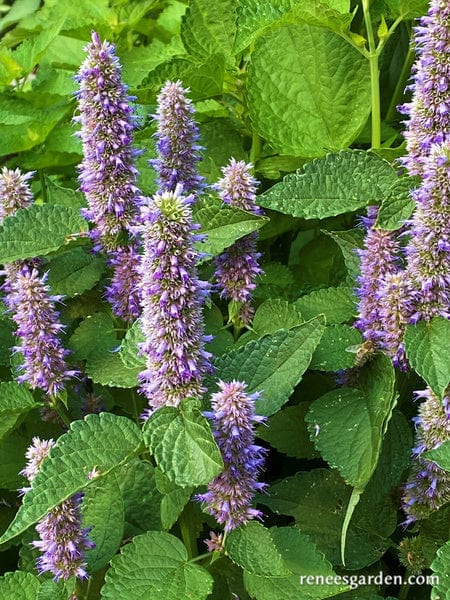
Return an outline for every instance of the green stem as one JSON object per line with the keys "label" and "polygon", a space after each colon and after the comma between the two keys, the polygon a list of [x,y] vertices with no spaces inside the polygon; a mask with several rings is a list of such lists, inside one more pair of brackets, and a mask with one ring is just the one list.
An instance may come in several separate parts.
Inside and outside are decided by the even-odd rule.
{"label": "green stem", "polygon": [[61,420],[69,430],[71,423],[71,417],[63,402],[56,397],[50,403],[50,407],[55,410]]}
{"label": "green stem", "polygon": [[398,114],[397,107],[404,93],[406,85],[411,73],[411,68],[415,58],[415,51],[410,47],[400,75],[398,80],[390,103],[386,115],[386,122],[390,123],[396,120]]}
{"label": "green stem", "polygon": [[41,190],[42,198],[44,203],[47,203],[48,199],[47,190],[44,173],[42,169],[40,169],[39,172],[39,177],[41,185]]}
{"label": "green stem", "polygon": [[369,0],[363,0],[363,10],[369,48],[369,60],[371,80],[371,98],[372,116],[371,120],[372,124],[372,148],[380,148],[381,144],[381,119],[380,98],[379,75],[379,65],[378,61],[379,55],[376,45],[369,8]]}

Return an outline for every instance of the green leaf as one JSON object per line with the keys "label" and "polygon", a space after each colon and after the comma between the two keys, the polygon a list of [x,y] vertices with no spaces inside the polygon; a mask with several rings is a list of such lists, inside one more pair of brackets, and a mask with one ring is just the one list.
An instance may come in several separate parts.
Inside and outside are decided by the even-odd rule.
{"label": "green leaf", "polygon": [[189,563],[186,549],[178,538],[165,532],[149,532],[134,538],[132,542],[123,547],[120,554],[112,559],[110,568],[106,574],[105,583],[102,589],[102,598],[113,600],[135,600],[139,597],[155,600],[205,600],[212,590],[213,582],[212,578],[207,571],[198,565]]}
{"label": "green leaf", "polygon": [[126,367],[131,368],[140,368],[142,371],[145,367],[145,357],[139,354],[139,344],[143,343],[145,339],[141,326],[140,320],[138,318],[127,331],[125,337],[120,346],[120,357]]}
{"label": "green leaf", "polygon": [[36,576],[31,573],[20,571],[7,573],[0,578],[0,597],[4,600],[36,600],[36,596],[40,585],[40,582]]}
{"label": "green leaf", "polygon": [[262,227],[267,223],[267,219],[252,214],[227,205],[215,198],[211,197],[199,204],[194,213],[193,220],[201,225],[201,233],[207,236],[205,241],[198,244],[198,247],[201,251],[214,256],[219,254],[228,247],[232,245],[236,240]]}
{"label": "green leaf", "polygon": [[31,410],[37,406],[31,393],[24,386],[12,381],[0,382],[0,439],[16,427],[21,417],[25,415]]}
{"label": "green leaf", "polygon": [[234,44],[236,16],[233,2],[229,0],[192,0],[182,20],[181,35],[184,45],[191,56],[200,59],[221,51],[226,56],[231,56]]}
{"label": "green leaf", "polygon": [[389,359],[383,355],[377,355],[364,367],[360,382],[361,389],[343,388],[333,390],[313,402],[306,417],[311,435],[313,435],[316,448],[320,451],[322,456],[333,468],[337,468],[346,482],[359,490],[364,489],[376,468],[386,427],[393,411],[395,377],[393,368]]}
{"label": "green leaf", "polygon": [[206,484],[223,470],[223,463],[220,452],[211,433],[211,428],[206,418],[202,415],[199,402],[187,399],[178,408],[164,407],[155,411],[145,425],[144,430],[144,439],[147,446],[154,456],[159,468],[173,481],[178,485],[184,487]]}
{"label": "green leaf", "polygon": [[338,151],[350,145],[364,125],[370,112],[370,77],[368,61],[337,34],[305,23],[288,24],[271,29],[256,40],[249,67],[247,90],[250,116],[258,133],[269,142],[276,152],[295,156],[312,157],[322,156],[328,151]]}
{"label": "green leaf", "polygon": [[450,600],[450,541],[445,544],[437,551],[437,555],[431,566],[431,568],[438,577],[438,581],[433,587],[431,593],[431,600]]}
{"label": "green leaf", "polygon": [[356,250],[363,247],[364,234],[363,230],[353,229],[354,230],[330,232],[332,231],[324,231],[324,233],[333,239],[337,243],[341,250],[347,270],[349,282],[354,282],[360,271],[360,262],[358,254]]}
{"label": "green leaf", "polygon": [[258,428],[258,437],[270,443],[270,445],[288,456],[296,458],[315,458],[319,455],[315,450],[306,427],[305,416],[310,406],[310,402],[303,402],[294,406],[288,406],[275,414],[268,420],[268,426],[262,426]]}
{"label": "green leaf", "polygon": [[342,286],[334,287],[319,289],[297,299],[292,305],[299,309],[305,319],[310,319],[320,314],[324,314],[328,325],[335,324],[339,324],[353,319],[356,313],[356,299],[353,287]]}
{"label": "green leaf", "polygon": [[383,196],[387,194],[391,187],[399,178],[388,162],[371,153],[359,150],[345,151],[334,154],[329,154],[304,165],[303,169],[288,175],[281,182],[276,184],[258,198],[258,202],[263,207],[304,219],[321,219],[356,210],[369,205],[378,203]]}
{"label": "green leaf", "polygon": [[101,257],[88,253],[81,248],[74,248],[74,249],[54,258],[48,265],[49,269],[48,283],[51,288],[53,293],[63,295],[67,297],[72,297],[92,288],[99,280],[105,268],[105,262]]}
{"label": "green leaf", "polygon": [[259,279],[258,286],[254,292],[254,296],[258,298],[270,299],[274,297],[289,297],[290,293],[290,290],[294,283],[294,277],[292,272],[289,267],[280,263],[274,262],[262,264],[263,273]]}
{"label": "green leaf", "polygon": [[231,560],[250,573],[270,577],[286,577],[292,574],[283,561],[280,553],[273,542],[270,531],[255,521],[250,521],[247,525],[239,527],[230,532],[226,540],[225,548],[228,556]]}
{"label": "green leaf", "polygon": [[450,321],[442,317],[435,317],[427,322],[421,321],[415,325],[407,325],[404,340],[407,357],[411,366],[426,382],[437,395],[442,399],[445,389],[450,381],[450,363],[447,356],[448,348],[448,341],[450,337]]}
{"label": "green leaf", "polygon": [[288,331],[282,330],[266,335],[258,340],[248,342],[245,346],[234,349],[218,358],[215,363],[216,367],[215,377],[224,381],[230,381],[234,379],[246,382],[248,386],[247,393],[261,392],[261,398],[255,402],[257,414],[268,416],[278,411],[281,406],[286,403],[310,363],[312,355],[325,329],[322,317],[319,317],[301,325],[292,328]]}
{"label": "green leaf", "polygon": [[274,527],[270,531],[273,541],[281,555],[284,563],[294,573],[286,577],[275,577],[261,576],[244,570],[244,579],[246,587],[251,596],[259,600],[297,600],[301,599],[316,600],[333,596],[349,588],[345,585],[320,583],[311,586],[302,580],[312,575],[325,577],[329,576],[331,580],[336,576],[330,563],[307,536],[294,527]]}
{"label": "green leaf", "polygon": [[356,329],[348,325],[338,325],[327,326],[321,339],[314,353],[311,361],[310,368],[316,370],[332,372],[351,368],[355,366],[355,354],[347,350],[362,343],[362,338],[361,333]]}
{"label": "green leaf", "polygon": [[74,591],[76,581],[70,580],[66,582],[61,581],[57,582],[51,579],[48,579],[43,581],[34,600],[71,600],[72,594]]}
{"label": "green leaf", "polygon": [[8,11],[6,15],[0,20],[0,31],[11,25],[16,23],[21,20],[30,15],[38,9],[40,4],[40,0],[17,0],[9,7],[8,5]]}
{"label": "green leaf", "polygon": [[267,334],[275,333],[278,330],[283,329],[288,330],[304,322],[304,320],[299,310],[293,305],[279,298],[269,299],[259,305],[255,313],[252,325],[252,329],[240,336],[237,343],[240,346],[253,339],[257,339]]}
{"label": "green leaf", "polygon": [[399,17],[405,20],[425,15],[428,13],[429,5],[428,0],[384,0],[390,11],[390,16],[397,18]]}
{"label": "green leaf", "polygon": [[81,216],[78,210],[66,207],[46,205],[33,205],[27,209],[19,209],[16,214],[5,219],[0,228],[0,262],[4,264],[13,261],[45,255],[57,250],[69,242],[73,237],[86,234],[88,230],[88,224]]}
{"label": "green leaf", "polygon": [[86,526],[93,527],[88,537],[95,543],[95,547],[87,551],[86,555],[87,569],[89,573],[95,573],[107,565],[111,559],[115,555],[121,544],[124,530],[124,505],[121,493],[117,474],[114,472],[88,487],[83,497],[83,521]]}
{"label": "green leaf", "polygon": [[82,208],[86,206],[86,201],[83,193],[82,193],[70,188],[65,188],[58,185],[52,180],[46,177],[45,183],[48,199],[48,205],[57,205],[77,209]]}
{"label": "green leaf", "polygon": [[415,179],[405,177],[401,177],[392,187],[389,195],[383,199],[378,212],[375,226],[380,229],[385,230],[396,230],[402,227],[406,221],[410,218],[415,206],[415,202],[411,197],[411,189],[418,186]]}
{"label": "green leaf", "polygon": [[160,512],[162,527],[166,530],[170,530],[177,520],[191,496],[194,489],[193,487],[179,487],[168,478],[158,467],[155,471],[155,479],[158,491],[163,495]]}
{"label": "green leaf", "polygon": [[[73,421],[70,430],[59,438],[49,457],[43,462],[40,470],[33,481],[32,489],[27,492],[14,520],[0,539],[0,543],[4,543],[25,531],[28,527],[36,522],[61,502],[88,486],[94,481],[110,473],[132,458],[141,449],[141,438],[139,428],[129,419],[109,413],[101,413],[100,415],[90,414],[82,421]],[[90,474],[94,469],[98,476],[90,478]]]}
{"label": "green leaf", "polygon": [[1,458],[0,465],[0,489],[17,490],[18,487],[24,484],[24,478],[18,473],[24,466],[24,461],[23,457],[26,451],[28,444],[28,440],[20,436],[15,432],[0,439],[0,454]]}
{"label": "green leaf", "polygon": [[422,453],[421,457],[431,460],[437,464],[438,466],[446,471],[450,472],[450,440],[447,440],[440,445],[436,448],[429,451]]}

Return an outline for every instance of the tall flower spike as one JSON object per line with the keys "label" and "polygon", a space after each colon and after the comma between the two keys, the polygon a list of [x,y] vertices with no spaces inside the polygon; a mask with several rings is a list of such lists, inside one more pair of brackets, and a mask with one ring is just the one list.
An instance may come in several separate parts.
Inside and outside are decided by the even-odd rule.
{"label": "tall flower spike", "polygon": [[[240,239],[215,259],[216,270],[215,276],[221,296],[241,304],[239,315],[243,324],[247,325],[251,320],[253,312],[250,302],[253,291],[256,287],[256,277],[262,274],[262,270],[257,262],[261,255],[256,250],[258,234],[255,232]],[[220,196],[224,203],[260,216],[263,212],[255,203],[258,182],[251,175],[252,165],[232,158],[228,166],[222,169],[223,177],[217,184]]]}
{"label": "tall flower spike", "polygon": [[238,381],[227,382],[219,381],[220,391],[211,396],[212,412],[206,414],[214,423],[214,435],[224,460],[224,471],[208,484],[207,492],[196,497],[197,500],[206,504],[206,511],[215,517],[218,523],[224,525],[225,533],[255,518],[261,518],[262,512],[250,506],[255,493],[264,490],[266,484],[256,481],[263,466],[266,452],[264,448],[255,445],[254,423],[263,423],[266,418],[254,415],[254,401],[259,397],[258,393],[250,395],[245,392],[246,384]]}
{"label": "tall flower spike", "polygon": [[413,67],[414,81],[410,87],[413,91],[412,101],[400,107],[409,117],[405,134],[408,154],[403,160],[406,167],[411,175],[423,175],[423,160],[429,153],[433,144],[440,144],[448,138],[450,131],[450,65],[448,59],[450,51],[450,5],[447,0],[431,0],[428,15],[422,18],[420,24],[415,30],[415,44],[418,57]]}
{"label": "tall flower spike", "polygon": [[193,117],[195,111],[191,101],[186,95],[190,91],[182,87],[181,81],[172,82],[168,80],[157,97],[158,105],[157,113],[154,117],[158,124],[158,128],[155,134],[157,141],[158,158],[150,160],[150,164],[156,169],[158,176],[159,192],[174,191],[177,185],[183,185],[183,193],[199,193],[205,188],[204,178],[197,173],[197,164],[200,160],[200,152],[202,148],[198,145],[199,131]]}
{"label": "tall flower spike", "polygon": [[141,348],[146,357],[146,370],[140,374],[141,390],[149,400],[150,409],[143,414],[144,418],[148,417],[154,409],[164,406],[177,406],[185,398],[191,396],[198,397],[204,390],[201,383],[204,372],[210,369],[209,354],[204,349],[204,343],[209,340],[203,333],[202,307],[207,290],[205,284],[198,279],[196,268],[197,253],[194,248],[194,242],[200,237],[194,233],[199,227],[193,224],[191,206],[194,199],[192,195],[181,196],[181,185],[173,191],[157,194],[148,201],[148,205],[142,207],[142,233],[144,252],[140,269],[141,280],[140,285],[142,301],[142,328],[146,339]]}
{"label": "tall flower spike", "polygon": [[381,230],[374,227],[379,207],[372,206],[368,208],[367,217],[363,217],[362,221],[367,230],[363,249],[358,251],[360,258],[360,268],[361,274],[358,278],[359,286],[356,291],[359,298],[358,315],[355,325],[361,332],[365,340],[373,341],[375,347],[380,347],[384,334],[384,326],[380,312],[379,291],[382,286],[387,275],[397,273],[397,264],[398,244],[395,239],[393,232]]}
{"label": "tall flower spike", "polygon": [[[73,576],[79,579],[85,579],[89,577],[86,571],[85,554],[86,550],[94,547],[94,543],[88,538],[89,528],[82,528],[81,500],[84,494],[78,493],[56,507],[41,520],[36,527],[36,531],[40,534],[40,540],[31,543],[43,553],[37,560],[36,566],[40,574],[46,572],[52,572],[56,581],[62,579],[66,580]],[[25,455],[29,462],[21,472],[31,484],[40,469],[41,463],[48,455],[50,450],[56,443],[52,440],[41,440],[36,437]],[[26,493],[31,488],[23,488]]]}
{"label": "tall flower spike", "polygon": [[76,78],[79,83],[78,99],[80,115],[73,119],[81,124],[80,136],[82,141],[84,157],[79,167],[80,189],[85,193],[89,207],[83,213],[95,226],[91,233],[95,250],[99,251],[103,247],[111,253],[110,264],[114,271],[112,281],[106,292],[106,296],[116,315],[127,321],[133,321],[139,314],[139,301],[137,289],[137,247],[128,241],[142,197],[136,184],[137,172],[135,159],[138,152],[132,148],[133,136],[136,120],[131,103],[132,98],[127,95],[127,88],[121,77],[121,66],[115,52],[114,46],[106,41],[102,43],[97,33],[93,32],[91,42],[86,46],[87,56]]}
{"label": "tall flower spike", "polygon": [[423,163],[423,182],[412,194],[416,204],[410,227],[410,239],[406,248],[407,260],[406,274],[411,284],[413,311],[411,321],[428,320],[435,316],[450,318],[450,155],[450,140],[446,144],[433,146]]}
{"label": "tall flower spike", "polygon": [[[55,308],[55,302],[61,301],[61,296],[50,296],[50,289],[46,282],[46,275],[41,277],[33,262],[16,261],[5,266],[4,272],[6,276],[4,285],[5,301],[12,314],[12,319],[17,325],[16,335],[20,340],[20,345],[14,349],[23,353],[24,361],[22,366],[23,374],[18,378],[20,382],[28,382],[32,389],[41,388],[48,396],[52,397],[65,387],[66,380],[75,375],[74,371],[68,370],[65,360],[68,351],[64,350],[59,337],[63,327],[59,320],[59,314]],[[33,199],[28,183],[33,173],[21,174],[19,170],[11,171],[4,168],[0,174],[0,213],[4,216],[13,215],[17,209],[29,206]]]}
{"label": "tall flower spike", "polygon": [[403,502],[403,508],[407,516],[406,524],[428,517],[431,513],[450,501],[450,474],[439,467],[432,461],[422,457],[423,452],[438,448],[442,444],[450,439],[450,396],[445,396],[442,403],[428,387],[425,391],[416,392],[417,398],[425,398],[419,409],[419,414],[416,418],[416,445],[413,449],[412,462],[408,479],[404,489]]}

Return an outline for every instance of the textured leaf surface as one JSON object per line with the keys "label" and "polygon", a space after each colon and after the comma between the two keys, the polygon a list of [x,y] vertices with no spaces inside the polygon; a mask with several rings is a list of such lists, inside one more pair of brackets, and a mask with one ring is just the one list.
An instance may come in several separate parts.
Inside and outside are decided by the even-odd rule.
{"label": "textured leaf surface", "polygon": [[147,422],[144,429],[144,441],[154,456],[159,467],[170,479],[180,486],[194,486],[206,484],[224,468],[220,452],[213,438],[208,420],[202,415],[198,402],[187,400],[181,404],[179,409],[168,407],[161,408],[154,413]]}
{"label": "textured leaf surface", "polygon": [[321,339],[313,355],[310,366],[311,369],[330,372],[344,369],[348,369],[355,366],[355,353],[347,350],[362,343],[362,337],[360,332],[353,327],[344,324],[336,325],[327,326]]}
{"label": "textured leaf surface", "polygon": [[68,243],[74,234],[84,234],[88,229],[88,224],[81,216],[77,209],[59,206],[45,205],[33,205],[27,209],[19,209],[16,214],[5,219],[0,228],[0,263],[7,263],[20,259],[44,255],[57,250],[64,245]]}
{"label": "textured leaf surface", "polygon": [[72,297],[85,291],[92,288],[99,280],[105,268],[105,262],[100,258],[86,252],[81,248],[76,248],[53,259],[48,266],[49,270],[48,282],[54,294],[61,294],[68,297]]}
{"label": "textured leaf surface", "polygon": [[356,210],[371,204],[378,203],[399,178],[388,162],[373,154],[358,150],[330,154],[305,165],[303,169],[288,175],[281,181],[257,198],[260,205],[285,214],[308,219],[321,219]]}
{"label": "textured leaf surface", "polygon": [[439,576],[439,583],[433,586],[431,594],[431,600],[449,600],[450,598],[450,540],[437,551],[437,555],[430,568]]}
{"label": "textured leaf surface", "polygon": [[441,317],[436,317],[427,323],[422,321],[414,325],[407,326],[404,339],[406,352],[409,363],[439,397],[442,397],[445,389],[450,381],[450,362],[448,359],[448,345],[450,337],[450,321]]}
{"label": "textured leaf surface", "polygon": [[347,269],[348,275],[347,279],[349,283],[354,283],[360,271],[360,260],[356,249],[363,247],[364,233],[362,230],[356,229],[345,231],[337,231],[333,232],[329,231],[324,231],[324,233],[333,239],[337,244],[339,246],[343,256],[345,265]]}
{"label": "textured leaf surface", "polygon": [[263,218],[241,210],[228,206],[211,197],[205,204],[201,204],[194,214],[194,221],[201,225],[201,233],[207,236],[205,241],[198,244],[198,250],[214,256],[221,253],[224,249],[230,246],[238,239],[258,229],[266,224],[267,220]]}
{"label": "textured leaf surface", "polygon": [[333,390],[313,402],[306,418],[317,449],[321,452],[322,456],[333,468],[337,468],[346,482],[360,490],[364,489],[375,469],[379,456],[386,426],[392,414],[395,378],[394,371],[389,359],[383,355],[378,355],[365,365],[363,374],[360,381],[361,389],[343,388]]}
{"label": "textured leaf surface", "polygon": [[270,334],[282,329],[288,330],[304,322],[305,320],[297,307],[278,297],[273,299],[269,299],[262,303],[257,309],[255,313],[252,325],[252,329],[244,333],[238,340],[237,345],[242,345],[253,339],[257,339],[267,334]]}
{"label": "textured leaf surface", "polygon": [[145,341],[144,335],[142,331],[140,320],[138,319],[133,324],[131,328],[127,330],[125,337],[122,342],[120,348],[120,357],[127,368],[140,368],[142,371],[145,367],[145,357],[139,354],[139,345]]}
{"label": "textured leaf surface", "polygon": [[119,483],[123,501],[125,514],[125,528],[124,537],[126,538],[152,530],[161,529],[160,507],[162,496],[156,485],[156,469],[147,461],[137,459],[124,466],[117,476]]}
{"label": "textured leaf surface", "polygon": [[352,319],[356,313],[356,299],[353,288],[344,286],[333,287],[317,290],[299,298],[293,303],[300,311],[305,319],[310,319],[320,314],[324,314],[328,325],[343,323]]}
{"label": "textured leaf surface", "polygon": [[168,478],[167,475],[157,468],[155,471],[155,480],[158,491],[163,494],[160,511],[161,521],[164,530],[170,530],[182,512],[185,506],[188,502],[193,492],[194,487],[179,487]]}
{"label": "textured leaf surface", "polygon": [[415,203],[411,197],[411,189],[417,186],[415,180],[410,178],[402,177],[392,186],[389,196],[384,198],[378,212],[376,223],[376,227],[385,230],[396,230],[402,227],[405,221],[409,219],[414,209]]}
{"label": "textured leaf surface", "polygon": [[423,454],[424,457],[435,462],[443,469],[450,472],[450,441],[446,441],[438,447]]}
{"label": "textured leaf surface", "polygon": [[36,403],[32,395],[23,385],[10,381],[10,382],[0,382],[0,439],[14,428],[20,417],[36,407]]}
{"label": "textured leaf surface", "polygon": [[365,123],[370,110],[369,63],[354,49],[338,35],[322,28],[302,23],[296,23],[273,28],[257,39],[249,67],[247,88],[251,118],[259,134],[270,142],[274,149],[281,154],[309,157],[323,156],[327,151],[336,151],[349,146]]}
{"label": "textured leaf surface", "polygon": [[0,597],[4,600],[35,600],[40,584],[40,583],[37,577],[31,573],[20,571],[7,573],[0,578]]}
{"label": "textured leaf surface", "polygon": [[205,600],[212,589],[213,581],[208,572],[198,565],[189,563],[186,549],[178,538],[165,532],[149,532],[136,537],[122,549],[121,554],[111,560],[111,567],[106,575],[106,580],[101,592],[103,598],[114,600],[136,600],[136,598],[152,598],[152,600]]}
{"label": "textured leaf surface", "polygon": [[248,385],[247,391],[251,393],[261,391],[261,398],[255,402],[257,414],[269,416],[278,410],[282,405],[286,403],[310,363],[312,355],[325,329],[322,318],[317,318],[286,331],[282,330],[262,337],[224,355],[216,360],[216,377],[224,381],[238,380],[245,381]]}
{"label": "textured leaf surface", "polygon": [[58,439],[56,447],[52,449],[51,454],[43,463],[40,471],[33,481],[32,489],[24,496],[24,500],[14,520],[0,539],[0,543],[5,542],[21,533],[61,502],[80,490],[88,486],[95,479],[89,478],[89,473],[95,469],[101,477],[118,468],[136,454],[141,445],[140,431],[132,421],[126,418],[108,413],[102,413],[99,415],[89,414],[84,421],[74,421],[69,431]]}
{"label": "textured leaf surface", "polygon": [[181,36],[184,44],[190,55],[198,58],[202,58],[220,51],[226,55],[231,55],[234,43],[236,14],[233,1],[227,0],[192,0],[182,22]]}

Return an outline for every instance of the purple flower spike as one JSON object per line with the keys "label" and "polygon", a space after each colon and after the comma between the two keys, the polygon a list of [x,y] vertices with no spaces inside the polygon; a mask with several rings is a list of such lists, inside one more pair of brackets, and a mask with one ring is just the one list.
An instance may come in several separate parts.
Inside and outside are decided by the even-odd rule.
{"label": "purple flower spike", "polygon": [[142,234],[144,249],[140,271],[141,278],[140,285],[142,301],[142,327],[146,340],[141,349],[147,358],[146,370],[140,374],[141,390],[149,401],[150,409],[142,416],[147,419],[153,410],[162,406],[177,406],[186,397],[198,397],[204,390],[201,383],[204,372],[210,369],[209,354],[204,349],[204,342],[210,340],[203,335],[202,307],[207,290],[204,283],[198,279],[196,268],[197,253],[194,248],[194,242],[200,237],[193,233],[199,227],[192,223],[191,205],[194,199],[192,195],[184,197],[180,194],[181,185],[173,191],[155,195],[142,210]]}
{"label": "purple flower spike", "polygon": [[255,518],[261,518],[262,514],[259,510],[252,508],[251,504],[255,493],[264,490],[266,484],[256,481],[264,463],[266,450],[254,444],[255,435],[254,424],[264,422],[265,418],[254,414],[254,401],[259,397],[258,393],[250,395],[245,392],[246,384],[238,381],[227,383],[219,381],[220,391],[211,396],[212,412],[211,416],[214,424],[214,435],[222,455],[224,463],[224,471],[209,483],[207,493],[195,497],[198,501],[206,503],[206,511],[215,517],[218,523],[224,525],[225,533]]}
{"label": "purple flower spike", "polygon": [[423,391],[416,392],[416,397],[425,399],[419,409],[419,414],[416,420],[416,444],[412,452],[412,462],[408,479],[405,485],[402,504],[407,517],[406,524],[428,517],[431,513],[450,501],[450,474],[439,467],[432,461],[421,457],[424,452],[437,448],[443,443],[450,440],[450,397],[446,395],[442,403],[429,388]]}
{"label": "purple flower spike", "polygon": [[450,155],[450,143],[433,146],[423,163],[423,181],[420,187],[413,192],[413,197],[416,202],[416,207],[412,218],[409,243],[406,248],[407,260],[407,274],[412,290],[412,302],[414,310],[410,321],[429,320],[436,315],[450,318]]}
{"label": "purple flower spike", "polygon": [[5,167],[3,167],[0,173],[0,222],[6,217],[14,214],[20,208],[27,208],[33,203],[33,196],[28,181],[33,177],[34,172],[23,173],[18,169],[14,170],[10,170]]}
{"label": "purple flower spike", "polygon": [[[56,581],[62,579],[66,580],[73,576],[79,579],[88,579],[85,560],[85,551],[96,546],[88,537],[90,528],[82,528],[82,522],[81,505],[83,494],[78,493],[60,504],[45,516],[36,526],[36,530],[40,535],[40,540],[31,543],[43,553],[37,560],[36,566],[40,574],[46,572],[52,572]],[[36,437],[26,453],[27,465],[21,472],[31,484],[40,469],[42,462],[48,455],[50,450],[56,443],[52,440],[41,440]],[[30,488],[25,488],[21,491],[26,493]]]}
{"label": "purple flower spike", "polygon": [[[257,262],[261,255],[256,250],[258,234],[254,232],[238,240],[215,260],[216,269],[215,276],[221,297],[229,299],[241,304],[239,315],[241,322],[247,326],[253,317],[253,309],[250,304],[252,293],[256,286],[256,278],[263,273]],[[224,177],[220,179],[217,185],[221,199],[231,206],[259,215],[263,214],[261,209],[255,203],[258,182],[251,175],[252,165],[232,158],[228,166],[222,169]]]}
{"label": "purple flower spike", "polygon": [[356,291],[359,297],[358,318],[354,325],[361,331],[365,340],[371,340],[376,348],[380,346],[380,341],[383,337],[383,320],[380,313],[379,291],[382,286],[387,275],[397,273],[397,264],[398,244],[394,237],[394,232],[374,229],[378,208],[372,205],[368,210],[368,216],[362,219],[363,223],[367,228],[367,232],[364,244],[364,249],[359,250],[361,274],[358,278],[359,286]]}
{"label": "purple flower spike", "polygon": [[79,168],[80,189],[85,193],[89,207],[85,212],[85,216],[96,225],[92,234],[98,250],[102,247],[113,251],[119,244],[118,238],[132,223],[137,210],[140,193],[136,185],[137,170],[134,165],[136,153],[132,148],[132,136],[136,121],[130,103],[131,98],[127,94],[127,88],[121,80],[121,67],[113,45],[106,41],[102,43],[98,34],[93,31],[91,42],[86,46],[87,57],[82,65],[76,78],[79,84],[78,99],[80,116],[74,120],[81,123],[80,137],[82,141],[84,158]]}
{"label": "purple flower spike", "polygon": [[202,147],[198,145],[199,131],[193,117],[195,111],[191,101],[186,95],[190,91],[182,87],[181,81],[172,82],[168,80],[161,90],[158,99],[158,107],[157,114],[153,116],[159,125],[156,133],[158,157],[149,162],[155,168],[158,174],[159,191],[174,191],[177,185],[182,185],[184,194],[199,193],[204,189],[205,185],[204,179],[197,173],[197,164],[200,160],[200,151]]}
{"label": "purple flower spike", "polygon": [[120,246],[113,252],[109,262],[114,269],[112,279],[106,291],[106,297],[111,305],[114,313],[116,316],[127,322],[133,322],[140,314],[140,297],[138,283],[138,266],[140,262],[140,255],[137,250],[136,244],[131,244],[127,246]]}
{"label": "purple flower spike", "polygon": [[441,143],[447,139],[450,132],[450,65],[448,59],[450,48],[450,6],[447,0],[431,0],[428,15],[421,18],[420,25],[415,30],[415,44],[418,56],[413,68],[414,80],[410,87],[413,91],[413,97],[411,103],[405,104],[401,109],[409,118],[405,135],[408,154],[403,160],[406,167],[411,175],[423,175],[423,160],[429,153],[432,146]]}
{"label": "purple flower spike", "polygon": [[4,288],[7,292],[5,300],[12,314],[12,319],[18,326],[15,334],[20,340],[20,345],[14,349],[24,355],[23,374],[17,378],[19,382],[27,382],[32,389],[41,388],[49,397],[53,397],[65,387],[65,382],[77,373],[67,369],[65,358],[69,352],[63,348],[59,336],[64,328],[59,319],[59,315],[54,306],[55,302],[61,301],[61,296],[51,296],[49,287],[46,283],[46,275],[41,277],[36,268],[23,262],[19,261],[5,266],[6,280]]}

